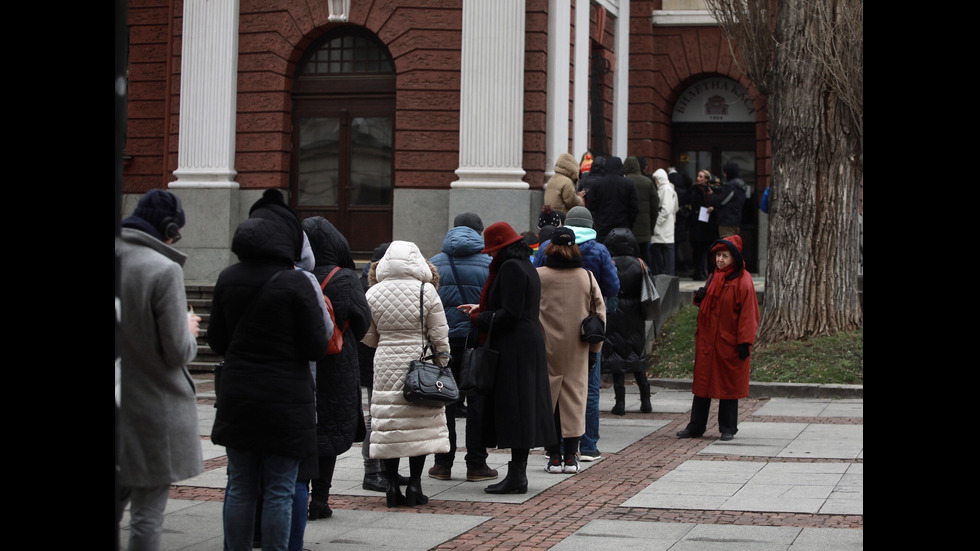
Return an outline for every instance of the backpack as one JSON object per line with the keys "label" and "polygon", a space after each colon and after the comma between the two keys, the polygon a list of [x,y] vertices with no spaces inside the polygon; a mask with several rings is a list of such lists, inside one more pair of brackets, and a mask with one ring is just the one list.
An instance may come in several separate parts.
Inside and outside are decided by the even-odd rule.
{"label": "backpack", "polygon": [[328,355],[333,355],[341,352],[343,345],[343,333],[349,326],[349,320],[346,320],[343,329],[337,325],[334,310],[330,299],[325,292],[326,285],[335,273],[339,271],[340,267],[336,266],[327,276],[321,284],[321,288],[324,292],[323,295],[330,319],[334,324],[334,330],[329,342],[327,352]]}

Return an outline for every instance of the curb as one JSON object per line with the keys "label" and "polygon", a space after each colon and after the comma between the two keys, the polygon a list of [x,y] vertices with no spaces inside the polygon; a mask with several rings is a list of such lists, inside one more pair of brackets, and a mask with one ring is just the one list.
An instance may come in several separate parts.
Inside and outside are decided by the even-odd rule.
{"label": "curb", "polygon": [[[797,398],[863,399],[863,385],[823,384],[789,383],[772,383],[750,382],[749,397],[755,398],[774,397]],[[675,390],[686,390],[690,391],[693,383],[692,379],[670,379],[650,378],[649,381],[652,386]]]}

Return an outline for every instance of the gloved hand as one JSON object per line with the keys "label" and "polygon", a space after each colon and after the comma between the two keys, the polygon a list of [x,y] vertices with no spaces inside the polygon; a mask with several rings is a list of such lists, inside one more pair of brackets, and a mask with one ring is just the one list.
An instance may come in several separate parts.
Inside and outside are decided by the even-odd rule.
{"label": "gloved hand", "polygon": [[706,294],[706,286],[702,286],[695,292],[694,299],[695,303],[699,303],[705,298]]}
{"label": "gloved hand", "polygon": [[742,343],[737,345],[738,351],[738,355],[739,359],[744,360],[750,356],[750,343]]}
{"label": "gloved hand", "polygon": [[592,367],[596,364],[598,354],[594,352],[589,352],[588,355],[588,367],[591,371]]}

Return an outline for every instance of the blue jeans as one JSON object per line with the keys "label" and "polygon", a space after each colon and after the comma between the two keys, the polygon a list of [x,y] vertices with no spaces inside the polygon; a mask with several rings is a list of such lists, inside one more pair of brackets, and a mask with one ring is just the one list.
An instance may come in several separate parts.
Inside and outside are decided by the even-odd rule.
{"label": "blue jeans", "polygon": [[[595,455],[599,453],[597,446],[599,438],[599,400],[601,372],[601,361],[602,353],[600,349],[595,364],[589,369],[589,379],[585,417],[585,434],[581,437],[580,446],[580,454]],[[615,311],[618,306],[618,297],[604,297],[606,312]]]}
{"label": "blue jeans", "polygon": [[290,534],[298,470],[301,459],[226,448],[228,459],[228,479],[223,509],[224,551],[251,551],[257,499],[261,480],[263,497],[262,510],[262,537],[263,549],[287,551]]}

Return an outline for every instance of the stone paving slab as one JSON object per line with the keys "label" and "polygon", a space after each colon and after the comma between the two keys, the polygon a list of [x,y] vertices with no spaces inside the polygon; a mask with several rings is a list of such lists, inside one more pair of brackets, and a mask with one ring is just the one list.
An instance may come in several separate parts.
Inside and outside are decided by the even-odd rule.
{"label": "stone paving slab", "polygon": [[863,550],[863,530],[825,529],[814,528],[706,525],[699,524],[596,520],[592,521],[550,549],[554,551],[594,551],[598,549],[661,551],[701,551],[708,550],[731,551],[826,551],[832,549],[836,551]]}

